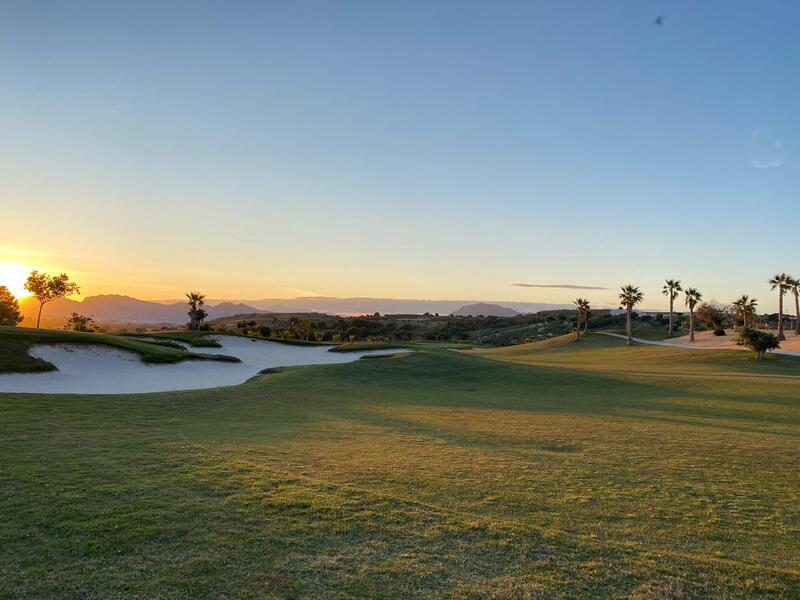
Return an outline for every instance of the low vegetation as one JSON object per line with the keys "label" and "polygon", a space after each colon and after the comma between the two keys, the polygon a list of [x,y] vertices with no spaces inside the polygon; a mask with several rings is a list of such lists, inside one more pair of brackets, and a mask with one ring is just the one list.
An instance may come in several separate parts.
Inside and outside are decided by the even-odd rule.
{"label": "low vegetation", "polygon": [[753,351],[757,359],[763,359],[768,351],[776,349],[780,347],[780,343],[777,336],[770,333],[747,328],[741,330],[737,339],[737,344],[745,346]]}

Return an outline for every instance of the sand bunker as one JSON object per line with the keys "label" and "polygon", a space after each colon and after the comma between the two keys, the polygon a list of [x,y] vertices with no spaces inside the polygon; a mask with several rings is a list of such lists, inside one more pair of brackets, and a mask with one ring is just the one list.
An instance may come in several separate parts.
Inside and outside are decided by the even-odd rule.
{"label": "sand bunker", "polygon": [[206,388],[240,384],[267,368],[302,365],[345,363],[354,361],[366,355],[385,355],[409,350],[397,349],[351,352],[330,352],[330,346],[296,346],[232,336],[215,336],[222,348],[191,348],[191,352],[236,356],[242,363],[191,360],[169,365],[150,365],[142,362],[137,354],[103,346],[72,344],[37,345],[31,348],[30,354],[55,365],[59,371],[43,373],[9,374],[0,375],[0,392],[10,392],[102,394],[151,392]]}

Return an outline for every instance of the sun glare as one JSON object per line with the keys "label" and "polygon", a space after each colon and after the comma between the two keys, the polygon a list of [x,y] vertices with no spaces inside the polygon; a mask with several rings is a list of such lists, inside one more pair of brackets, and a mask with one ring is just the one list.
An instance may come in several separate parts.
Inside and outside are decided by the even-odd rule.
{"label": "sun glare", "polygon": [[6,262],[0,262],[0,285],[6,286],[16,298],[21,298],[31,295],[24,289],[24,284],[32,268],[23,264]]}

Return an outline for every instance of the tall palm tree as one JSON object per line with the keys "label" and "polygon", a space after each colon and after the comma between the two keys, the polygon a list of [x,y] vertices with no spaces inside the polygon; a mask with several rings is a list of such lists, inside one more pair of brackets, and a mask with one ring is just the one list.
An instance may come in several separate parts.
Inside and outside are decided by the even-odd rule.
{"label": "tall palm tree", "polygon": [[588,334],[588,325],[591,314],[591,307],[590,303],[588,299],[584,299],[584,335]]}
{"label": "tall palm tree", "polygon": [[747,295],[743,295],[731,304],[740,312],[743,323],[743,328],[748,328],[752,318],[755,314],[758,303],[757,299],[751,298]]}
{"label": "tall palm tree", "polygon": [[674,317],[674,301],[682,290],[681,284],[679,280],[675,280],[667,279],[662,289],[662,293],[668,296],[669,300],[669,329],[668,336],[673,337]]}
{"label": "tall palm tree", "polygon": [[627,345],[633,345],[632,328],[632,314],[634,306],[638,304],[642,301],[644,296],[638,287],[630,284],[622,287],[619,296],[621,307],[626,310],[627,320],[626,327]]}
{"label": "tall palm tree", "polygon": [[786,292],[790,287],[790,283],[792,279],[787,273],[781,273],[772,277],[768,282],[771,286],[771,290],[778,290],[779,296],[778,327],[778,339],[782,342],[785,338],[783,327],[783,299]]}
{"label": "tall palm tree", "polygon": [[576,341],[580,341],[581,326],[583,315],[583,306],[584,298],[577,298],[572,302],[576,307]]}
{"label": "tall palm tree", "polygon": [[580,339],[581,322],[584,322],[584,333],[587,333],[588,327],[588,322],[590,311],[590,304],[588,299],[578,298],[573,301],[576,306],[577,315],[576,330],[576,342]]}
{"label": "tall palm tree", "polygon": [[793,294],[795,299],[796,318],[795,319],[795,335],[800,335],[800,279],[794,278],[790,278],[789,289]]}
{"label": "tall palm tree", "polygon": [[687,288],[684,290],[685,296],[685,305],[689,308],[690,316],[690,342],[695,342],[694,329],[694,311],[696,304],[702,299],[702,295],[696,288]]}
{"label": "tall palm tree", "polygon": [[188,315],[190,318],[190,330],[194,331],[199,328],[199,318],[206,295],[199,292],[193,291],[185,294],[188,300],[189,308]]}

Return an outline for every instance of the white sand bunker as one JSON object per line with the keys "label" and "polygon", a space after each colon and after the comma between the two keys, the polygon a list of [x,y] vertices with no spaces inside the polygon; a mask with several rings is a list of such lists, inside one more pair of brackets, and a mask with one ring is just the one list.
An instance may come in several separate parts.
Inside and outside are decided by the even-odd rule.
{"label": "white sand bunker", "polygon": [[267,368],[302,365],[348,363],[367,355],[382,355],[409,351],[405,349],[392,349],[352,352],[330,352],[330,346],[296,346],[232,336],[213,336],[221,344],[221,348],[190,348],[193,353],[221,354],[238,357],[242,362],[236,363],[200,360],[189,360],[169,365],[152,365],[143,363],[137,354],[99,345],[51,344],[31,347],[30,354],[56,366],[58,371],[44,373],[0,374],[0,392],[9,392],[103,394],[152,392],[207,388],[240,384]]}

